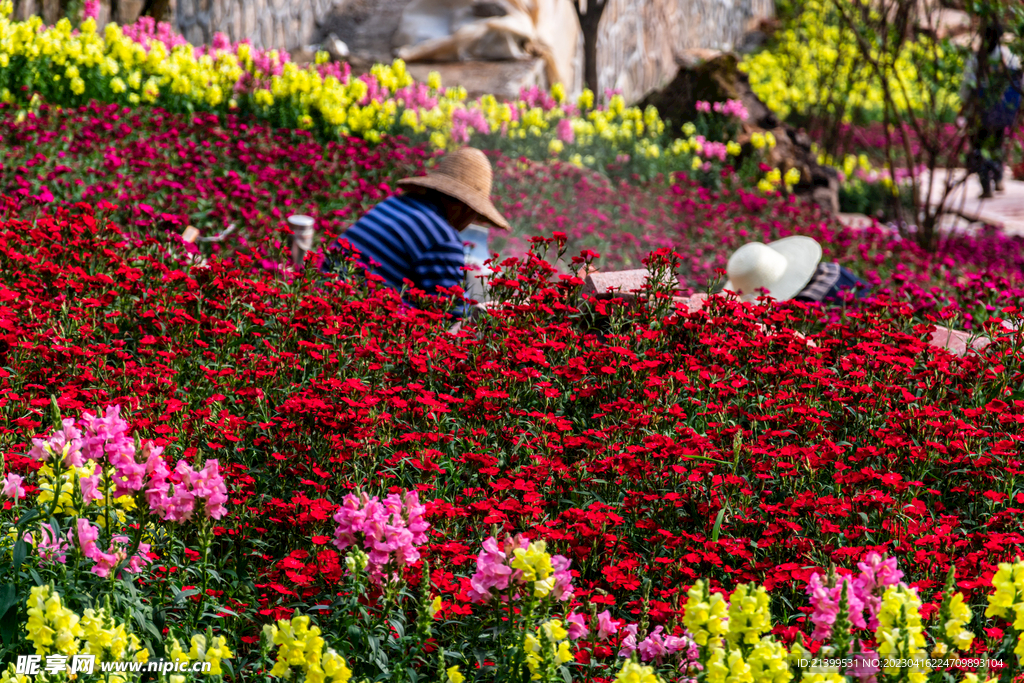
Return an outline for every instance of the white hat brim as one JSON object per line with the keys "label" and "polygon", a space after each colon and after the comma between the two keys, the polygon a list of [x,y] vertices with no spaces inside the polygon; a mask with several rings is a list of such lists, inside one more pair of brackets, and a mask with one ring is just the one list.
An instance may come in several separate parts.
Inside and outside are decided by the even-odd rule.
{"label": "white hat brim", "polygon": [[[768,294],[777,301],[783,301],[791,299],[801,292],[813,277],[822,257],[822,249],[819,243],[812,238],[798,235],[784,238],[766,245],[786,257],[787,267],[782,276],[769,287],[765,288]],[[744,292],[739,296],[740,300],[748,302],[754,301],[761,294],[757,292],[749,293]],[[735,291],[731,281],[727,281],[722,290]]]}

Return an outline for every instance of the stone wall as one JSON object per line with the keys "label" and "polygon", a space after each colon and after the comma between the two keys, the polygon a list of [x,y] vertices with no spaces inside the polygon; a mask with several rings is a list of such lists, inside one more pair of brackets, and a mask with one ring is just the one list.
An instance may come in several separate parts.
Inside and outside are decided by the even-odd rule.
{"label": "stone wall", "polygon": [[609,0],[602,19],[598,43],[598,73],[599,89],[620,89],[628,101],[636,101],[652,90],[664,85],[675,76],[678,62],[686,50],[700,48],[731,50],[746,32],[753,30],[761,19],[772,16],[774,9],[773,0]]}
{"label": "stone wall", "polygon": [[248,39],[255,47],[293,50],[302,47],[319,38],[318,27],[335,7],[335,0],[177,0],[175,22],[179,31],[193,44],[209,43],[217,31],[226,34],[233,42]]}
{"label": "stone wall", "polygon": [[[599,32],[598,57],[599,90],[619,89],[630,103],[642,99],[644,95],[673,79],[679,62],[686,51],[696,48],[730,49],[761,19],[773,15],[773,0],[608,0]],[[409,0],[171,0],[171,14],[178,30],[193,44],[210,43],[217,32],[224,32],[233,42],[247,38],[256,47],[295,50],[319,42],[333,31],[352,48],[353,62],[389,61],[391,57],[390,39]],[[53,22],[62,0],[16,0],[16,15],[41,13]],[[123,24],[136,20],[144,0],[117,0],[114,19]],[[577,83],[565,84],[578,93],[582,85],[582,38],[577,49],[579,63]],[[101,0],[101,25],[111,14],[111,0]],[[460,69],[467,74],[473,67],[467,64]]]}

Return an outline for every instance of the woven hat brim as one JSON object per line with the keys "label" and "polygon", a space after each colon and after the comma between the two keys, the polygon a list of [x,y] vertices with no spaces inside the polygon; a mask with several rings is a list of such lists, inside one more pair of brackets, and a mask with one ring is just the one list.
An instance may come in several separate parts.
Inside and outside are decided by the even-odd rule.
{"label": "woven hat brim", "polygon": [[[813,277],[822,257],[822,249],[819,243],[812,238],[804,236],[791,236],[768,244],[767,246],[783,255],[787,261],[787,268],[777,282],[766,288],[768,295],[778,301],[783,301],[791,299],[801,292]],[[752,293],[745,292],[739,298],[743,301],[754,301],[760,294],[756,292]],[[723,290],[736,291],[730,280],[724,285]]]}
{"label": "woven hat brim", "polygon": [[472,188],[449,176],[437,174],[400,179],[397,184],[405,186],[412,185],[436,190],[461,201],[471,208],[483,219],[501,229],[510,230],[510,226],[508,222],[498,211],[489,198],[482,195]]}

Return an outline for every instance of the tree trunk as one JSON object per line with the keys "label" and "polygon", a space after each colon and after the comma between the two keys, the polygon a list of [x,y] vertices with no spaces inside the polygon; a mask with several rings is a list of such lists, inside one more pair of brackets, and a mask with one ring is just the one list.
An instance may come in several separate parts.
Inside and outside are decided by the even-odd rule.
{"label": "tree trunk", "polygon": [[148,16],[153,18],[158,21],[165,20],[170,4],[170,0],[147,0],[142,11],[142,16]]}
{"label": "tree trunk", "polygon": [[587,0],[587,9],[584,13],[580,8],[580,0],[576,0],[575,4],[584,40],[584,79],[586,87],[598,95],[597,45],[600,22],[608,0]]}

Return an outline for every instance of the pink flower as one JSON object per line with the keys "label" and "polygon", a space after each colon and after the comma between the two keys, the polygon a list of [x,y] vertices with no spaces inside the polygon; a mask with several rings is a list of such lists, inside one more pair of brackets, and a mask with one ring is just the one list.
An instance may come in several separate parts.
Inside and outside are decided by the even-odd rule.
{"label": "pink flower", "polygon": [[695,107],[698,112],[705,113],[710,113],[712,109],[711,103],[707,101],[696,101]]}
{"label": "pink flower", "polygon": [[83,20],[86,20],[90,18],[97,19],[99,14],[100,4],[98,0],[85,0],[83,7],[82,16]]}
{"label": "pink flower", "polygon": [[87,557],[91,557],[97,550],[96,541],[99,536],[99,531],[87,519],[79,518],[76,521],[78,543],[83,553]]}
{"label": "pink flower", "polygon": [[192,475],[191,482],[194,496],[205,501],[205,514],[212,519],[219,519],[227,514],[227,509],[224,504],[228,499],[226,486],[222,477],[219,473],[219,461],[215,459],[206,460],[204,468],[199,472]]}
{"label": "pink flower", "polygon": [[508,538],[500,549],[497,539],[492,536],[483,541],[482,548],[477,559],[477,569],[470,581],[469,598],[475,602],[487,602],[492,598],[494,589],[500,592],[506,591],[509,587],[514,571],[509,564],[514,548],[524,548],[528,547],[528,541],[521,537],[517,540]]}
{"label": "pink flower", "polygon": [[872,660],[877,660],[878,656],[876,652],[866,648],[863,641],[858,641],[860,647],[856,650],[861,654],[855,655],[852,667],[847,669],[847,674],[852,675],[860,679],[864,683],[875,683],[876,679],[876,674],[880,671],[878,667],[872,665]]}
{"label": "pink flower", "polygon": [[638,647],[642,661],[655,661],[660,665],[665,656],[670,653],[666,646],[664,636],[662,635],[663,627],[659,625],[640,644]]}
{"label": "pink flower", "polygon": [[396,569],[415,563],[421,557],[417,546],[426,542],[429,525],[423,518],[425,507],[420,504],[416,491],[410,491],[401,496],[396,494],[388,495],[382,503],[377,497],[349,494],[344,498],[343,503],[334,516],[336,527],[334,544],[339,550],[361,545],[368,557],[367,569],[372,581],[381,583],[394,577]]}
{"label": "pink flower", "polygon": [[561,118],[556,127],[556,135],[561,141],[567,144],[572,144],[575,139],[574,131],[571,120],[568,118]]}
{"label": "pink flower", "polygon": [[86,459],[99,460],[106,456],[115,467],[129,468],[128,463],[134,463],[135,443],[128,435],[129,425],[120,416],[120,405],[107,406],[106,414],[100,417],[85,411],[79,423],[82,427],[82,452]]}
{"label": "pink flower", "polygon": [[555,583],[551,593],[554,598],[558,600],[568,600],[574,595],[574,589],[571,584],[572,576],[569,570],[570,560],[560,555],[553,555],[551,559],[554,575]]}
{"label": "pink flower", "polygon": [[51,528],[48,524],[43,524],[40,529],[40,540],[37,550],[39,557],[48,561],[55,561],[63,564],[66,560],[66,553],[70,546],[63,538],[53,535]]}
{"label": "pink flower", "polygon": [[850,621],[855,627],[863,628],[867,626],[863,615],[864,603],[856,583],[848,577],[844,577],[831,589],[824,585],[821,575],[813,574],[807,588],[811,604],[814,609],[811,615],[811,620],[815,627],[812,637],[817,638],[826,638],[830,635],[838,613],[843,584],[847,586],[847,609]]}
{"label": "pink flower", "polygon": [[[32,439],[33,445],[28,454],[31,459],[45,463],[51,457],[51,453],[57,456],[64,454],[64,465],[79,467],[83,465],[85,459],[82,452],[81,432],[75,426],[75,420],[66,417],[62,422],[62,428],[51,433],[50,439]],[[66,446],[68,452],[64,453]]]}
{"label": "pink flower", "polygon": [[82,476],[78,479],[83,498],[87,502],[102,500],[104,496],[99,486],[101,481],[101,473],[98,472],[90,476]]}
{"label": "pink flower", "polygon": [[2,495],[16,499],[26,497],[26,492],[22,485],[23,481],[23,477],[9,472],[3,481]]}
{"label": "pink flower", "polygon": [[570,639],[575,640],[586,637],[589,633],[584,616],[574,612],[566,617],[568,635]]}
{"label": "pink flower", "polygon": [[638,624],[632,623],[621,629],[627,634],[620,644],[620,649],[618,653],[618,657],[630,657],[637,648],[636,639]]}
{"label": "pink flower", "polygon": [[612,619],[609,611],[605,610],[597,615],[598,619],[598,639],[605,642],[612,635],[618,632],[623,622],[621,621]]}

